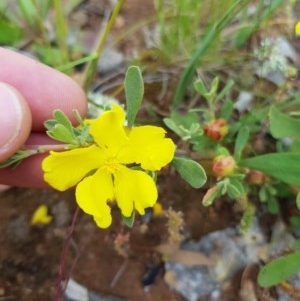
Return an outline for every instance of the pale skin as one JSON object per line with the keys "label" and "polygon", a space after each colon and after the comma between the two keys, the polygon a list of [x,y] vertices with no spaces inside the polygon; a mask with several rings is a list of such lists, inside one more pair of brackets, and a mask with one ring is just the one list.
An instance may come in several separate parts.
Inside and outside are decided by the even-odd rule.
{"label": "pale skin", "polygon": [[[47,137],[43,124],[45,120],[51,119],[53,110],[60,109],[69,117],[72,122],[76,122],[73,113],[74,109],[78,110],[81,116],[85,117],[87,103],[85,95],[83,91],[77,83],[67,76],[55,70],[25,56],[6,49],[0,48],[0,162],[4,161],[12,155],[17,150],[27,145],[46,145],[57,144]],[[47,187],[47,185],[43,180],[43,173],[41,169],[41,163],[46,154],[33,156],[27,159],[14,169],[10,168],[0,169],[0,184],[25,187]]]}

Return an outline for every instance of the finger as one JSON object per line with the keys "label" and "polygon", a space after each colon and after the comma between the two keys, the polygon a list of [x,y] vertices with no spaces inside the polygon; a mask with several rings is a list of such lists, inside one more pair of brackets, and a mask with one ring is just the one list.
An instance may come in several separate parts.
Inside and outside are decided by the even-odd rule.
{"label": "finger", "polygon": [[27,103],[21,94],[14,88],[4,83],[0,83],[0,162],[8,158],[18,150],[24,143],[27,139],[31,130],[31,126],[32,120],[31,113],[29,107]]}
{"label": "finger", "polygon": [[52,112],[56,109],[60,109],[65,112],[72,122],[76,122],[73,112],[75,108],[83,117],[86,112],[86,98],[82,89],[69,77],[51,68],[23,55],[7,49],[0,48],[0,81],[10,84],[18,90],[25,98],[31,110],[33,118],[33,131],[39,131],[43,130],[43,124],[45,120],[52,118]]}
{"label": "finger", "polygon": [[20,165],[15,168],[6,168],[0,169],[0,183],[11,186],[26,187],[40,188],[49,187],[49,185],[43,181],[43,172],[41,166],[42,161],[46,155],[34,155],[36,156],[30,157],[23,161]]}
{"label": "finger", "polygon": [[[6,185],[22,187],[33,187],[40,188],[49,187],[49,185],[43,181],[43,172],[41,167],[42,161],[48,154],[46,153],[41,155],[34,155],[26,159],[14,168],[10,167],[0,169],[0,183]],[[25,144],[26,145],[40,145],[38,146],[56,144],[58,143],[49,138],[46,134],[38,133],[32,133],[29,137]]]}

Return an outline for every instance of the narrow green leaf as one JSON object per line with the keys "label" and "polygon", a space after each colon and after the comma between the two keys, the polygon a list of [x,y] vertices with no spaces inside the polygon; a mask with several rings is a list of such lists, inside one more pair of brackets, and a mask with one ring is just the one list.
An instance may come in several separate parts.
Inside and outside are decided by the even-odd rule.
{"label": "narrow green leaf", "polygon": [[289,153],[272,153],[241,160],[239,162],[239,166],[248,167],[252,169],[258,170],[263,172],[275,178],[280,180],[285,183],[293,185],[300,186],[300,170],[299,166],[300,158],[300,152]]}
{"label": "narrow green leaf", "polygon": [[234,157],[235,155],[236,160],[239,160],[241,156],[243,148],[245,147],[248,141],[250,133],[249,127],[247,126],[242,126],[239,131],[235,142]]}
{"label": "narrow green leaf", "polygon": [[198,188],[202,187],[205,183],[207,179],[206,174],[202,166],[198,163],[190,159],[186,158],[179,157],[175,157],[172,162],[172,164],[182,178],[194,188]]}
{"label": "narrow green leaf", "polygon": [[297,253],[290,254],[280,258],[275,259],[263,267],[260,271],[258,277],[258,282],[260,286],[265,287],[269,287],[277,284],[287,279],[292,276],[300,270],[300,252],[295,252]]}
{"label": "narrow green leaf", "polygon": [[135,124],[134,123],[135,119],[141,104],[144,92],[144,85],[142,75],[140,70],[139,67],[135,66],[130,66],[127,71],[125,76],[125,80],[124,84],[125,88],[126,103],[127,111],[127,116],[128,126],[131,127]]}
{"label": "narrow green leaf", "polygon": [[69,52],[67,42],[68,28],[67,19],[63,9],[62,1],[60,0],[53,0],[54,7],[55,11],[55,15],[54,22],[56,33],[56,41],[60,50],[60,55],[61,53],[62,60],[65,64],[69,62]]}
{"label": "narrow green leaf", "polygon": [[58,67],[57,69],[60,71],[64,71],[75,67],[81,64],[83,64],[91,61],[96,59],[97,58],[96,54],[92,54],[87,56],[86,56],[77,60],[70,62]]}
{"label": "narrow green leaf", "polygon": [[270,123],[270,129],[271,133],[274,138],[282,138],[292,136],[296,136],[296,135],[300,136],[300,120],[298,119],[293,118],[281,112],[274,106],[272,106],[269,113]]}
{"label": "narrow green leaf", "polygon": [[211,85],[211,89],[209,93],[210,95],[214,96],[216,94],[219,84],[219,78],[217,77],[216,76],[213,80],[212,84]]}
{"label": "narrow green leaf", "polygon": [[127,227],[132,228],[133,224],[134,224],[135,216],[135,212],[133,211],[130,217],[126,217],[123,215],[122,214],[122,219],[124,223]]}
{"label": "narrow green leaf", "polygon": [[234,84],[234,81],[232,80],[228,80],[226,83],[226,84],[223,89],[219,92],[216,98],[216,101],[219,101],[220,100],[227,94]]}
{"label": "narrow green leaf", "polygon": [[[187,88],[191,82],[193,77],[195,73],[195,70],[207,51],[209,50],[211,45],[219,35],[224,28],[229,24],[239,11],[243,9],[244,5],[240,5],[244,0],[236,0],[229,7],[227,11],[225,11],[222,17],[217,24],[213,24],[207,31],[205,35],[201,40],[198,47],[191,58],[181,76],[175,92],[173,103],[173,107],[177,107],[183,102],[185,93]],[[249,0],[245,2],[250,2]]]}
{"label": "narrow green leaf", "polygon": [[31,151],[27,150],[18,150],[18,151],[11,156],[11,157],[4,161],[0,163],[0,168],[4,168],[9,166],[14,167],[16,167],[21,161],[30,156],[34,154]]}
{"label": "narrow green leaf", "polygon": [[26,21],[26,22],[32,26],[36,21],[36,12],[37,14],[33,1],[31,0],[17,0],[17,7],[20,11],[23,17]]}
{"label": "narrow green leaf", "polygon": [[230,100],[226,100],[222,106],[220,113],[220,118],[223,118],[225,120],[229,120],[230,116],[231,117],[233,110],[233,102]]}

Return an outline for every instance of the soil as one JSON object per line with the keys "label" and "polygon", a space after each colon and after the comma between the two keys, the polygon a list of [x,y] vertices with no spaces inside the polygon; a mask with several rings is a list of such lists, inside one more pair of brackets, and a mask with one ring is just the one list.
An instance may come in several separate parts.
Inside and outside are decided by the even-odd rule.
{"label": "soil", "polygon": [[[59,270],[63,269],[62,279],[66,279],[70,277],[90,290],[103,295],[121,297],[125,300],[140,301],[144,300],[155,301],[167,300],[174,301],[184,301],[183,297],[169,287],[164,280],[163,268],[158,274],[151,285],[145,287],[143,283],[147,271],[162,260],[155,250],[155,246],[168,241],[167,217],[164,213],[147,221],[138,217],[132,229],[127,228],[122,224],[118,209],[113,207],[114,223],[108,230],[98,229],[91,218],[80,211],[76,223],[69,250],[62,262],[61,257],[62,251],[66,243],[71,222],[77,208],[73,190],[62,193],[52,190],[43,190],[23,188],[12,188],[0,194],[1,209],[0,214],[0,301],[9,300],[25,301],[55,300]],[[183,213],[185,223],[183,232],[191,239],[197,239],[210,232],[238,224],[241,214],[236,211],[233,204],[222,200],[217,201],[213,206],[207,208],[202,206],[203,191],[193,189],[169,169],[159,175],[159,201],[166,212],[169,208]],[[143,1],[142,6],[140,0],[127,0],[113,30],[116,35],[125,27],[131,26],[154,13],[153,0]],[[84,1],[80,9],[89,14],[89,22],[94,22],[90,29],[96,32],[100,26],[106,1],[101,2],[99,10],[94,8],[99,6],[99,1]],[[41,204],[46,204],[53,219],[48,225],[32,226],[30,220],[34,211]],[[120,50],[127,55],[144,46],[144,42],[135,35],[127,38],[126,43],[119,45]],[[239,300],[237,293],[239,287],[233,281],[220,300]],[[158,104],[159,110],[164,111],[169,104]],[[237,275],[237,280],[239,284],[241,275]],[[208,296],[200,300],[209,300]]]}
{"label": "soil", "polygon": [[[69,226],[76,209],[74,191],[62,193],[50,190],[40,190],[20,188],[12,188],[1,195],[0,230],[2,234],[0,238],[0,300],[5,297],[10,298],[2,300],[55,300],[56,286],[61,259],[61,253],[66,242]],[[75,231],[72,237],[69,251],[65,263],[64,279],[70,276],[77,282],[93,291],[106,295],[119,296],[133,301],[144,300],[169,300],[180,301],[185,300],[169,288],[163,279],[163,270],[158,274],[153,283],[147,289],[142,285],[145,274],[159,259],[159,255],[153,248],[167,240],[167,219],[164,215],[154,218],[148,223],[144,223],[138,217],[134,226],[130,231],[120,222],[118,209],[114,209],[114,224],[107,230],[97,228],[90,217],[80,212],[76,222]],[[198,238],[209,232],[235,224],[237,220],[228,204],[217,204],[213,207],[205,208],[201,205],[202,192],[190,188],[176,175],[159,178],[160,188],[160,197],[159,201],[165,209],[172,207],[175,211],[179,209],[183,212],[186,222],[185,230],[194,238]],[[48,206],[49,212],[54,218],[50,224],[39,226],[30,226],[30,220],[33,212],[41,203]],[[126,268],[119,278],[114,279],[124,263]],[[125,233],[130,233],[129,242]],[[118,239],[124,240],[123,244],[118,243]]]}

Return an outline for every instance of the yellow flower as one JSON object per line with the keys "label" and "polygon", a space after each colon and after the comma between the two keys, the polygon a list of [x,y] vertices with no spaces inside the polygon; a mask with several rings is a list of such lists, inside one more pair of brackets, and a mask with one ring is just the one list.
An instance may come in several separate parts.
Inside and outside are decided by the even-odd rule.
{"label": "yellow flower", "polygon": [[[125,217],[130,217],[135,208],[140,214],[144,214],[144,209],[153,206],[157,199],[157,190],[154,180],[143,170],[152,171],[158,171],[172,160],[175,152],[175,146],[171,139],[165,138],[165,132],[163,128],[154,126],[142,126],[129,129],[124,126],[125,114],[120,106],[114,105],[112,110],[104,112],[101,116],[94,120],[86,120],[86,124],[90,124],[90,134],[94,137],[95,144],[84,148],[79,148],[61,152],[51,151],[49,156],[45,158],[42,165],[45,181],[55,188],[62,191],[78,184],[76,188],[76,200],[83,211],[93,216],[95,221],[100,228],[107,228],[111,223],[110,206],[106,203],[116,200],[118,206]],[[127,165],[139,167],[144,170],[131,169]]]}
{"label": "yellow flower", "polygon": [[52,216],[48,215],[48,209],[46,205],[40,205],[34,212],[30,222],[32,224],[30,225],[45,224],[49,224],[52,220]]}
{"label": "yellow flower", "polygon": [[298,24],[295,25],[295,33],[296,35],[300,35],[300,21],[296,23]]}

